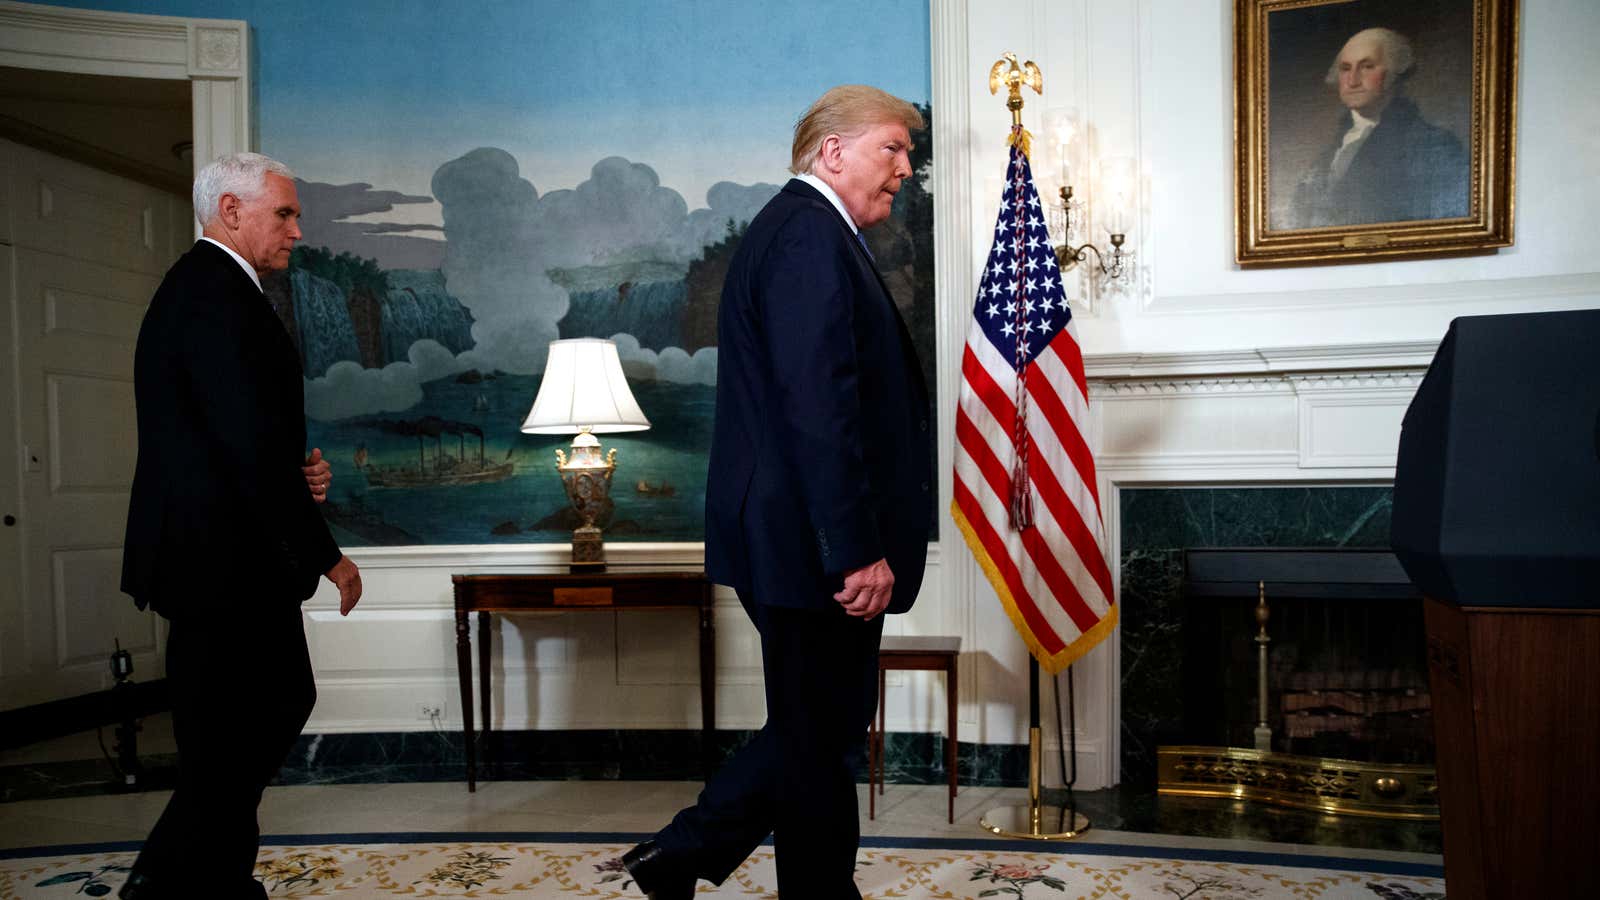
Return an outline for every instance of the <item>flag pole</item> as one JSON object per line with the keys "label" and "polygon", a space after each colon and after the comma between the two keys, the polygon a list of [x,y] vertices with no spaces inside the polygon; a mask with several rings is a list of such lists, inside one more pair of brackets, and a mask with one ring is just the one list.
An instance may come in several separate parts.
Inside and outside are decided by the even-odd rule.
{"label": "flag pole", "polygon": [[[1040,667],[1036,657],[1030,651],[1028,672],[1029,686],[1029,766],[1028,803],[1024,806],[1006,806],[990,810],[979,822],[985,830],[1002,837],[1049,841],[1062,841],[1076,838],[1089,829],[1090,821],[1076,810],[1069,782],[1067,806],[1045,804],[1042,799],[1042,748],[1039,679]],[[1019,67],[1015,54],[1008,52],[990,69],[989,84],[992,95],[1002,86],[1008,87],[1007,106],[1012,115],[1012,141],[1024,156],[1029,152],[1028,135],[1022,124],[1023,99],[1021,89],[1025,85],[1042,94],[1042,76],[1032,60]],[[1023,454],[1014,477],[1011,510],[1011,526],[1020,531],[1032,526],[1026,459]],[[1018,434],[1021,439],[1026,433],[1022,425],[1026,412],[1026,393],[1019,388]],[[1069,723],[1075,749],[1075,724]],[[1023,453],[1027,453],[1024,439],[1018,442]]]}
{"label": "flag pole", "polygon": [[[987,812],[979,822],[984,830],[1001,837],[1047,841],[1063,841],[1077,838],[1090,829],[1090,820],[1077,810],[1069,786],[1067,805],[1047,804],[1042,800],[1042,746],[1040,718],[1039,663],[1030,653],[1029,659],[1030,713],[1029,744],[1029,779],[1027,804],[998,807]],[[1068,724],[1075,745],[1075,721]]]}

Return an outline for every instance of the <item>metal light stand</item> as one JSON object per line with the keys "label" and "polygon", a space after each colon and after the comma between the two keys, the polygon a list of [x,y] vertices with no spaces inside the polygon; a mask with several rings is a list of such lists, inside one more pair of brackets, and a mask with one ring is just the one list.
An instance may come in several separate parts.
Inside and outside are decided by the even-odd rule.
{"label": "metal light stand", "polygon": [[1030,654],[1029,664],[1030,698],[1030,720],[1029,797],[1027,805],[1001,807],[989,810],[979,822],[986,831],[1002,837],[1049,841],[1062,841],[1077,838],[1090,828],[1090,820],[1077,811],[1071,790],[1076,778],[1075,705],[1070,665],[1068,669],[1069,725],[1072,765],[1072,775],[1066,784],[1068,804],[1061,806],[1044,803],[1041,798],[1042,768],[1042,750],[1040,720],[1039,664]]}

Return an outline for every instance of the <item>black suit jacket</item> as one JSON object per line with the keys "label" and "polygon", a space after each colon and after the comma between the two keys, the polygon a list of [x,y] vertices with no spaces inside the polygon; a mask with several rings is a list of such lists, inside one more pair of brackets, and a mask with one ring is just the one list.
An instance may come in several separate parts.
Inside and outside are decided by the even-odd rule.
{"label": "black suit jacket", "polygon": [[735,588],[745,600],[781,607],[829,608],[846,572],[885,557],[896,579],[888,612],[909,610],[923,579],[933,491],[928,395],[907,329],[872,262],[841,215],[818,191],[800,180],[791,180],[752,221],[730,265],[719,308],[717,398],[706,507],[706,565],[712,580]]}
{"label": "black suit jacket", "polygon": [[1332,161],[1350,127],[1350,115],[1343,115],[1334,137],[1296,191],[1296,227],[1317,227],[1428,220],[1469,215],[1470,162],[1459,140],[1453,134],[1424,120],[1412,101],[1398,97],[1389,103],[1379,122],[1357,150],[1343,177],[1335,181],[1329,174]]}
{"label": "black suit jacket", "polygon": [[151,302],[140,329],[135,356],[138,453],[125,540],[121,588],[142,608],[150,604],[166,617],[231,611],[220,605],[242,596],[299,603],[314,593],[318,580],[341,556],[310,494],[301,471],[305,450],[302,370],[293,344],[265,298],[235,260],[217,246],[200,240],[171,267]]}

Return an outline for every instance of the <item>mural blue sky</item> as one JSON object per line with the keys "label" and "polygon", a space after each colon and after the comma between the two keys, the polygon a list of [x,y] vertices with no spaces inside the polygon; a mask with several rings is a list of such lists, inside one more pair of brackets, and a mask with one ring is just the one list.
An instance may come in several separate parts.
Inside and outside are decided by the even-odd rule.
{"label": "mural blue sky", "polygon": [[[595,4],[510,0],[146,0],[139,2],[69,0],[61,5],[171,15],[246,19],[256,40],[259,126],[262,149],[287,161],[308,179],[336,184],[359,181],[410,195],[430,195],[430,179],[438,165],[483,145],[507,150],[539,192],[578,186],[600,158],[616,155],[647,164],[694,209],[706,206],[706,191],[717,181],[782,183],[791,127],[806,103],[830,83],[868,82],[916,102],[929,101],[931,76],[926,44],[929,25],[927,0],[886,0],[865,6],[845,0],[818,0],[805,4],[717,0],[667,3],[639,0]],[[439,223],[438,204],[416,202],[359,220]]]}

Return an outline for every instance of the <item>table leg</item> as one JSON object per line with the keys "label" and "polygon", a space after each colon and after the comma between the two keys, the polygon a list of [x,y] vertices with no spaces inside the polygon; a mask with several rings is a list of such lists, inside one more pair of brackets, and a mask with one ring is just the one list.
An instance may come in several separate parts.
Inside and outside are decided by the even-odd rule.
{"label": "table leg", "polygon": [[946,763],[949,783],[948,822],[953,825],[953,806],[957,791],[958,775],[957,767],[958,749],[957,730],[958,726],[957,709],[958,676],[956,659],[951,658],[946,670],[947,690],[947,734]]}
{"label": "table leg", "polygon": [[875,742],[876,748],[876,762],[875,777],[878,795],[884,794],[885,770],[886,715],[885,710],[886,682],[886,672],[880,665],[878,673],[877,725]]}
{"label": "table leg", "polygon": [[469,792],[475,792],[476,759],[475,755],[472,698],[471,647],[470,631],[467,611],[457,609],[456,614],[456,643],[459,679],[462,701],[461,705],[464,724],[464,745]]}
{"label": "table leg", "polygon": [[715,643],[714,612],[711,589],[708,584],[700,611],[700,679],[702,710],[702,727],[703,765],[707,779],[712,776],[714,768],[715,718]]}
{"label": "table leg", "polygon": [[491,705],[491,667],[493,636],[490,630],[490,612],[480,611],[478,615],[478,629],[480,672],[480,699],[482,718],[481,745],[486,765],[490,762],[491,749],[493,745],[489,738],[492,728]]}
{"label": "table leg", "polygon": [[[878,745],[877,740],[877,717],[875,713],[869,717],[867,738],[868,764],[868,780],[869,820],[875,819],[876,783]],[[881,688],[878,703],[881,708]]]}

